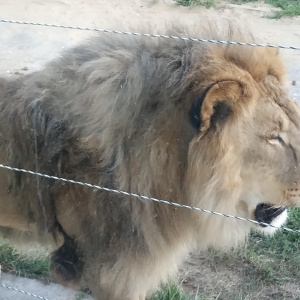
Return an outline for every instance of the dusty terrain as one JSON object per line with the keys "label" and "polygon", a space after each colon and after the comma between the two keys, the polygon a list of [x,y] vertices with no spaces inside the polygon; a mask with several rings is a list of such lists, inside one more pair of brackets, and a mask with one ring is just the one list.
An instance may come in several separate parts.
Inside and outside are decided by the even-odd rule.
{"label": "dusty terrain", "polygon": [[[285,45],[300,46],[300,18],[284,18],[280,20],[273,20],[265,18],[274,8],[269,5],[259,3],[243,5],[236,5],[222,2],[215,8],[208,10],[202,7],[178,7],[173,0],[112,0],[108,1],[102,0],[54,0],[50,1],[42,0],[0,0],[0,18],[27,21],[68,25],[126,30],[126,26],[134,21],[145,22],[151,22],[152,33],[160,33],[159,26],[168,20],[179,20],[183,22],[191,22],[200,18],[202,14],[214,16],[221,18],[229,18],[238,25],[245,25],[250,28],[259,41]],[[0,31],[0,73],[9,76],[16,74],[34,71],[39,68],[46,62],[55,57],[64,49],[73,45],[94,34],[94,32],[66,29],[38,27],[26,25],[17,25],[0,23]],[[288,86],[295,98],[299,94],[300,60],[299,51],[287,50],[281,50],[288,69],[289,78]],[[292,80],[296,80],[296,86],[291,86]],[[122,28],[116,24],[122,22]]]}
{"label": "dusty terrain", "polygon": [[[264,4],[230,5],[222,2],[215,8],[208,10],[201,7],[179,7],[171,0],[74,0],[0,0],[0,19],[6,19],[88,27],[95,27],[122,30],[127,31],[126,25],[135,20],[142,22],[150,22],[152,26],[152,33],[160,33],[160,23],[170,19],[181,20],[182,22],[196,20],[202,13],[223,18],[229,18],[237,24],[247,24],[259,41],[277,44],[300,47],[300,18],[273,20],[264,17],[274,8]],[[0,76],[18,76],[41,68],[46,62],[59,55],[61,51],[77,43],[95,33],[87,31],[0,23]],[[216,285],[224,286],[224,289],[231,289],[232,284],[238,285],[241,278],[250,275],[245,273],[245,268],[238,270],[235,265],[232,270],[218,268],[217,264],[202,258],[194,256],[186,264],[182,274],[183,283],[187,288],[195,291],[201,285],[203,292],[208,291]],[[288,50],[280,50],[286,63],[288,74],[287,87],[294,98],[300,101],[300,51]],[[257,290],[257,296],[250,299],[284,299],[276,296],[275,287],[269,294],[269,297],[263,298]],[[287,299],[295,299],[300,294],[299,286],[288,287],[294,292]],[[123,23],[122,28],[115,25],[121,19]],[[216,294],[216,299],[229,299],[220,297]],[[199,271],[199,265],[204,266]]]}

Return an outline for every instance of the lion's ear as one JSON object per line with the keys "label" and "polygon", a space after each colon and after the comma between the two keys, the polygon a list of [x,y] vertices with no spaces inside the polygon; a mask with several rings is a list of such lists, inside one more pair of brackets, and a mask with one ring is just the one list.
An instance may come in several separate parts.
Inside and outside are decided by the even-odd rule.
{"label": "lion's ear", "polygon": [[198,130],[205,131],[212,126],[214,126],[228,118],[234,111],[240,109],[243,104],[244,100],[251,98],[253,95],[248,85],[248,84],[238,81],[230,80],[225,80],[227,81],[222,81],[209,85],[205,90],[200,93],[195,102],[191,107],[190,112],[190,118],[193,126]]}

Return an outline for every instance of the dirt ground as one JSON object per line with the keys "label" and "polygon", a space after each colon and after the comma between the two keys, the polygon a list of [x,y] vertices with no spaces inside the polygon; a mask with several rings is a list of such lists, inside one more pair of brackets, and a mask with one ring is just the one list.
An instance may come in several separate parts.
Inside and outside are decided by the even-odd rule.
{"label": "dirt ground", "polygon": [[300,285],[296,282],[281,282],[267,283],[263,280],[264,274],[259,274],[254,266],[248,261],[238,258],[234,255],[224,255],[222,254],[210,257],[207,253],[203,254],[191,254],[182,267],[180,272],[179,281],[184,289],[192,295],[201,295],[201,300],[278,300],[300,300]]}
{"label": "dirt ground", "polygon": [[[151,23],[153,33],[159,33],[160,24],[169,20],[179,20],[183,22],[190,22],[201,18],[201,14],[222,18],[229,18],[238,26],[242,24],[250,28],[259,41],[285,45],[291,45],[300,47],[300,18],[284,18],[280,20],[273,20],[266,18],[276,8],[259,2],[242,5],[237,5],[220,2],[217,7],[208,10],[200,6],[188,7],[177,6],[174,0],[49,0],[0,0],[0,18],[26,21],[50,23],[88,27],[108,28],[126,31],[126,26],[134,21]],[[33,71],[41,67],[44,63],[57,56],[62,50],[79,42],[95,33],[86,31],[7,24],[1,23],[0,28],[0,73],[9,76]],[[300,58],[299,51],[289,50],[281,50],[288,69],[288,85],[294,98],[300,98]],[[296,80],[296,85],[291,85],[292,80]],[[122,22],[122,28],[116,24]]]}
{"label": "dirt ground", "polygon": [[[202,13],[221,18],[229,18],[237,24],[246,24],[252,31],[259,41],[300,47],[300,18],[284,18],[280,20],[276,20],[265,18],[274,8],[268,5],[260,3],[241,5],[235,5],[222,2],[215,8],[208,10],[202,7],[179,7],[171,0],[38,0],[0,0],[0,19],[6,19],[78,26],[114,29],[127,31],[126,25],[134,21],[151,22],[153,33],[160,33],[159,27],[161,23],[172,19],[184,21],[190,21],[198,19]],[[86,31],[0,23],[0,75],[5,76],[16,76],[39,69],[49,60],[59,55],[61,51],[79,42],[94,33]],[[236,263],[232,269],[218,269],[216,264],[207,261],[200,256],[192,256],[187,262],[182,272],[182,279],[184,286],[191,290],[196,291],[199,286],[206,287],[201,290],[206,293],[217,285],[224,286],[224,289],[230,289],[233,284],[238,285],[240,280],[250,274],[245,274],[245,268],[238,269]],[[287,69],[288,76],[287,87],[293,97],[300,102],[300,51],[288,50],[281,50]],[[257,296],[250,299],[283,299],[276,295],[276,289],[274,286],[269,298],[263,298],[258,290]],[[298,299],[294,297],[299,292],[299,285],[291,288],[295,292],[289,299]],[[121,28],[114,24],[121,20],[124,25]],[[216,295],[217,299],[224,299]]]}

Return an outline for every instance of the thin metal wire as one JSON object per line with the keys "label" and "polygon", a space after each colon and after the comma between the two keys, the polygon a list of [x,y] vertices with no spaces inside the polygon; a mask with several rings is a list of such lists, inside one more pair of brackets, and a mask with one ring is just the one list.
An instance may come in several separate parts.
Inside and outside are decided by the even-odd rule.
{"label": "thin metal wire", "polygon": [[28,25],[49,27],[69,29],[76,30],[91,31],[107,33],[121,34],[139,36],[149,37],[170,39],[182,41],[202,42],[218,44],[247,46],[258,47],[263,47],[284,49],[295,50],[300,50],[300,47],[293,46],[277,45],[266,43],[268,44],[254,43],[250,43],[235,41],[216,40],[212,39],[206,39],[187,37],[172,36],[168,35],[154,34],[134,32],[123,31],[106,29],[86,27],[74,26],[55,24],[21,21],[4,19],[0,19],[0,23],[6,23],[24,25]]}
{"label": "thin metal wire", "polygon": [[285,227],[279,227],[266,223],[246,218],[241,217],[208,210],[192,206],[182,204],[174,202],[168,201],[146,196],[114,189],[112,189],[101,186],[79,181],[77,181],[60,177],[45,174],[24,169],[20,168],[11,167],[6,165],[0,164],[0,168],[6,169],[8,170],[20,172],[32,175],[55,180],[67,183],[75,184],[99,190],[115,193],[121,195],[123,195],[154,202],[161,203],[177,207],[182,208],[188,209],[200,212],[212,214],[218,216],[250,222],[254,224],[261,225],[274,228],[283,230],[289,232],[300,234],[300,230],[295,230]]}
{"label": "thin metal wire", "polygon": [[29,296],[37,298],[43,300],[49,300],[49,299],[35,294],[19,289],[3,284],[0,284],[1,287],[11,290],[21,293],[25,294]]}

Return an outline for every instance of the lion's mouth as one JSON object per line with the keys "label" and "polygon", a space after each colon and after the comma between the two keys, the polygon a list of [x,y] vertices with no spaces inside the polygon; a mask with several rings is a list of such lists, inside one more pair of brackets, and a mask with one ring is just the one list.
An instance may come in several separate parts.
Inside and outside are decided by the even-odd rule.
{"label": "lion's mouth", "polygon": [[[255,210],[254,214],[256,221],[268,224],[271,224],[273,220],[277,218],[280,215],[286,210],[286,207],[284,206],[274,206],[269,204],[261,203],[262,204],[258,204]],[[262,227],[266,227],[267,225],[262,224],[258,224]]]}

